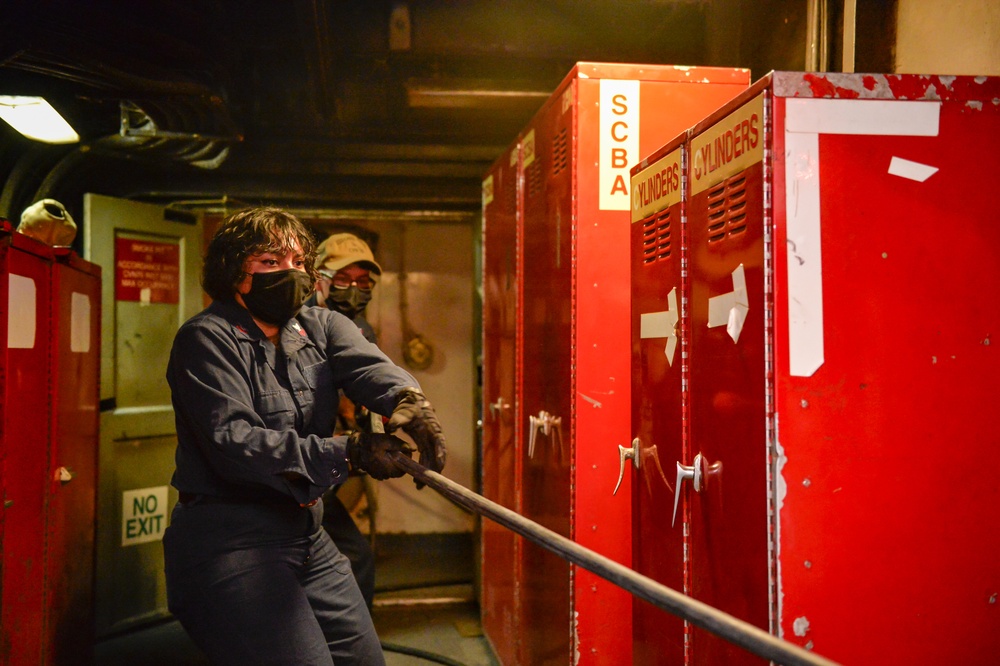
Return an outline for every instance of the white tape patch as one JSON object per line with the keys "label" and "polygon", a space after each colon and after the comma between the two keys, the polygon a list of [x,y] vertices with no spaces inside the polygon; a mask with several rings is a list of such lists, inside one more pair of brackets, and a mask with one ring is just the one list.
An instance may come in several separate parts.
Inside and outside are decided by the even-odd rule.
{"label": "white tape patch", "polygon": [[931,101],[864,100],[838,99],[812,99],[803,98],[786,100],[786,132],[817,134],[872,135],[895,136],[938,136],[941,102]]}
{"label": "white tape patch", "polygon": [[667,338],[664,352],[669,364],[672,365],[677,343],[676,327],[679,317],[677,302],[676,286],[667,295],[668,310],[659,312],[640,314],[640,339],[654,338]]}
{"label": "white tape patch", "polygon": [[[811,377],[825,361],[823,316],[820,194],[820,173],[819,134],[885,135],[890,136],[937,136],[939,132],[941,102],[932,101],[809,99],[786,99],[785,108],[785,180],[787,228],[787,277],[790,375]],[[921,171],[912,165],[930,168],[910,162],[896,166],[904,173],[893,173],[908,178]]]}
{"label": "white tape patch", "polygon": [[733,291],[710,298],[709,304],[708,328],[726,325],[728,333],[734,342],[738,342],[749,308],[744,267],[741,263],[732,273]]}
{"label": "white tape patch", "polygon": [[909,179],[918,182],[924,182],[938,171],[939,169],[935,167],[893,156],[890,162],[888,172],[889,174]]}

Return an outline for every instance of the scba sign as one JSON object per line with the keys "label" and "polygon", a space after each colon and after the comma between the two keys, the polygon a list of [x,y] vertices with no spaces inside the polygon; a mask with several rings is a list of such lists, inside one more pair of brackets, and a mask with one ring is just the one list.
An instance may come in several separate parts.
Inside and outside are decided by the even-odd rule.
{"label": "scba sign", "polygon": [[130,546],[148,542],[161,540],[167,523],[168,486],[130,490],[123,493],[122,546]]}

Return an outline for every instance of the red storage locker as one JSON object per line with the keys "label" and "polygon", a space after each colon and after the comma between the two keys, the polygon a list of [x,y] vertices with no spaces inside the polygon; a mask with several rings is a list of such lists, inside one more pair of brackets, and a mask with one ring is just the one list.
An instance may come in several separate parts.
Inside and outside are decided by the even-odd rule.
{"label": "red storage locker", "polygon": [[[645,154],[748,86],[748,70],[641,65],[578,63],[521,135],[518,296],[518,341],[515,447],[519,463],[498,473],[514,477],[521,514],[623,564],[630,562],[631,512],[627,495],[615,499],[617,445],[629,440],[628,253],[629,167]],[[518,563],[507,566],[505,573],[519,580],[514,631],[519,640],[515,664],[563,663],[618,664],[631,660],[631,599],[626,592],[531,543],[521,542]],[[485,255],[504,249],[491,249],[487,233]]]}
{"label": "red storage locker", "polygon": [[[519,273],[517,229],[520,189],[518,185],[519,146],[516,142],[493,166],[483,182],[483,427],[483,493],[485,497],[513,511],[520,511],[517,495],[520,464],[517,454],[518,403],[516,398],[517,308]],[[516,664],[519,636],[515,625],[518,610],[519,552],[522,540],[515,533],[489,520],[481,522],[482,538],[482,584],[481,607],[483,631],[501,663]]]}
{"label": "red storage locker", "polygon": [[4,243],[8,245],[5,270],[8,290],[2,295],[6,306],[7,334],[5,338],[4,372],[6,380],[4,435],[4,535],[2,559],[2,596],[0,602],[0,661],[11,666],[42,663],[44,651],[45,514],[49,490],[48,475],[52,420],[52,405],[50,391],[51,361],[49,341],[51,337],[52,251],[47,245],[21,234],[6,235]]}
{"label": "red storage locker", "polygon": [[[990,223],[994,202],[988,181],[1000,168],[1000,78],[774,72],[692,129],[689,142],[686,260],[691,301],[682,330],[687,339],[684,459],[676,462],[684,512],[685,563],[691,595],[831,659],[851,664],[990,663],[1000,652],[995,613],[1000,580],[996,559],[1000,533],[986,527],[1000,524],[1000,490],[992,477],[1000,465],[1000,450],[990,414],[1000,363],[989,336],[1000,327],[1000,312],[982,296],[1000,288],[1000,226]],[[686,642],[690,664],[763,662],[696,628]],[[944,444],[959,445],[958,463],[951,462]],[[637,284],[655,276],[636,274],[635,294],[651,288]],[[635,391],[656,391],[638,380]]]}
{"label": "red storage locker", "polygon": [[2,553],[2,596],[0,600],[0,662],[8,665],[74,663],[93,650],[93,589],[98,427],[98,381],[100,318],[100,269],[65,248],[53,248],[12,230],[5,222],[0,229],[0,282],[4,304],[2,372],[5,396],[0,444],[2,450],[4,503]]}
{"label": "red storage locker", "polygon": [[78,661],[80,653],[90,649],[94,640],[94,584],[97,468],[99,427],[99,371],[101,283],[101,267],[83,260],[67,248],[56,248],[53,275],[52,319],[54,323],[52,347],[53,368],[52,389],[54,410],[48,474],[48,503],[46,514],[45,644],[48,649],[45,663],[62,664]]}

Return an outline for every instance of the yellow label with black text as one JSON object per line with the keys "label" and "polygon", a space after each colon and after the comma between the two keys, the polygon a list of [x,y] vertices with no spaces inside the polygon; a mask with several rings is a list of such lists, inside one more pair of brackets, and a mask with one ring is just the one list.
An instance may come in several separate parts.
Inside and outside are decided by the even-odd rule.
{"label": "yellow label with black text", "polygon": [[764,93],[745,104],[722,120],[692,139],[689,176],[692,196],[721,182],[731,176],[762,160],[764,155],[763,124]]}
{"label": "yellow label with black text", "polygon": [[678,148],[641,170],[631,177],[631,219],[633,223],[645,219],[651,214],[667,208],[681,201],[681,159],[682,149]]}

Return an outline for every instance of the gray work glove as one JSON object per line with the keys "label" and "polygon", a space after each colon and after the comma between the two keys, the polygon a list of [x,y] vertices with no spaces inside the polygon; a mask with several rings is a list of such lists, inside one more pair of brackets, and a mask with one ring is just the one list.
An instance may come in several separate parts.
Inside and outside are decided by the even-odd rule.
{"label": "gray work glove", "polygon": [[405,474],[404,469],[393,461],[393,453],[400,453],[412,458],[412,448],[404,441],[394,436],[380,433],[368,433],[361,431],[354,431],[348,434],[347,449],[348,461],[352,468],[366,471],[368,475],[377,480],[400,477]]}
{"label": "gray work glove", "polygon": [[[430,403],[417,388],[407,388],[400,392],[399,400],[386,426],[386,432],[391,433],[401,428],[408,435],[412,438],[418,449],[420,465],[438,473],[443,469],[446,459],[446,448],[441,426]],[[421,483],[417,482],[418,488],[423,487]]]}

